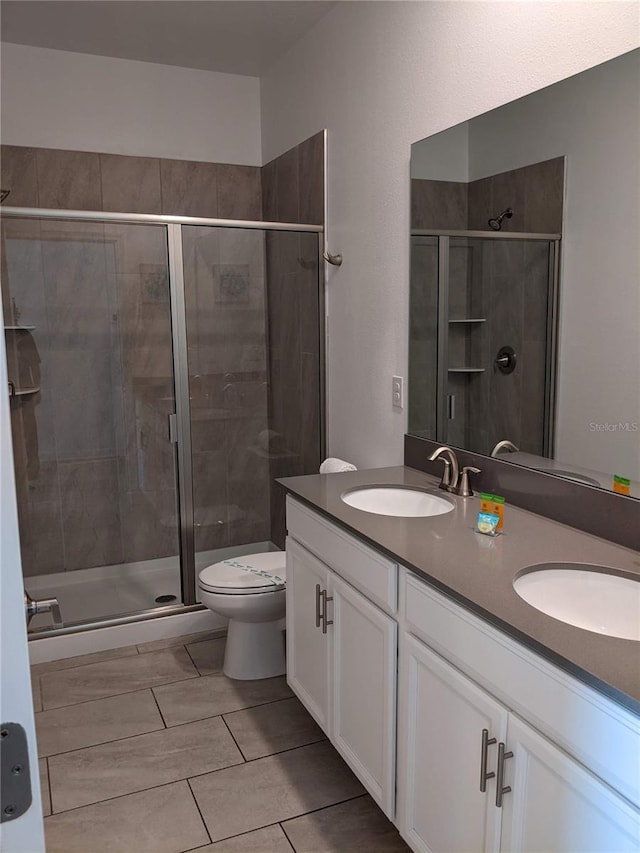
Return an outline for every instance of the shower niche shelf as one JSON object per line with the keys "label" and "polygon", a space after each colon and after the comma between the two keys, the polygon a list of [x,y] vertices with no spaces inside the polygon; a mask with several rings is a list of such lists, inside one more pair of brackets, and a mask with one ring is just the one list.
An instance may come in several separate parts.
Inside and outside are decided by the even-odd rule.
{"label": "shower niche shelf", "polygon": [[35,326],[31,325],[7,325],[3,327],[5,331],[14,331],[29,332],[35,330]]}
{"label": "shower niche shelf", "polygon": [[486,318],[453,318],[448,320],[449,324],[480,324],[486,322]]}
{"label": "shower niche shelf", "polygon": [[486,372],[484,368],[465,367],[456,367],[452,368],[448,368],[448,373],[465,374],[478,374]]}

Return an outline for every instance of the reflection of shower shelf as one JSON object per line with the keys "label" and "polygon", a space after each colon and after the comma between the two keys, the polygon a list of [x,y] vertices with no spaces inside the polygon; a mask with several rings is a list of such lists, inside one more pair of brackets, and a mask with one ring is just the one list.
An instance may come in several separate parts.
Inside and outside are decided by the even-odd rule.
{"label": "reflection of shower shelf", "polygon": [[35,326],[31,325],[6,325],[4,327],[5,331],[31,331],[35,329]]}
{"label": "reflection of shower shelf", "polygon": [[462,367],[458,368],[448,368],[448,373],[458,373],[469,374],[484,373],[486,369],[482,368]]}
{"label": "reflection of shower shelf", "polygon": [[461,318],[457,319],[449,319],[449,324],[477,324],[486,322],[486,318]]}
{"label": "reflection of shower shelf", "polygon": [[32,395],[37,393],[41,390],[39,386],[35,386],[23,388],[15,388],[10,383],[9,392],[9,397],[20,397]]}

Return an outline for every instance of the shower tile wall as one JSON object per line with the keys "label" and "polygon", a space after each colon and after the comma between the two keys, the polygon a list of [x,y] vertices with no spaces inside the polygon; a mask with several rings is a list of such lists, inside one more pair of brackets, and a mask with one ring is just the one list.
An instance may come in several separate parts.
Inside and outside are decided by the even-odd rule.
{"label": "shower tile wall", "polygon": [[[485,374],[448,374],[448,393],[455,395],[456,418],[448,422],[448,442],[487,454],[498,439],[509,437],[522,449],[542,456],[545,383],[548,250],[547,243],[452,238],[450,246],[449,317],[486,317],[487,323],[474,325],[449,324],[448,366],[484,366]],[[411,183],[411,228],[489,231],[488,220],[510,206],[515,213],[511,219],[503,219],[503,232],[562,233],[564,158],[561,157],[468,183],[414,179]],[[436,371],[433,351],[422,341],[435,340],[433,313],[437,302],[437,263],[433,260],[427,278],[413,243],[422,239],[412,237],[410,368],[413,376],[421,375],[419,400],[410,404],[410,432],[435,438],[435,393]],[[515,373],[505,375],[493,369],[493,358],[502,345],[511,345],[520,357]],[[415,293],[419,281],[432,283],[432,299],[423,293],[421,300],[430,307],[418,309]]]}
{"label": "shower tile wall", "polygon": [[[17,376],[18,358],[23,372],[39,375],[41,393],[12,406],[18,499],[23,543],[23,566],[26,576],[177,555],[174,453],[167,441],[167,414],[174,409],[166,249],[163,229],[151,227],[4,219],[3,229],[10,242],[3,245],[3,303],[6,324],[33,324],[34,333],[8,332],[6,337],[10,370],[22,386],[30,380],[30,375]],[[5,146],[1,146],[1,187],[11,190],[8,205],[217,216],[228,218],[261,218],[261,185],[259,168]],[[214,428],[203,433],[194,428],[194,463],[211,474],[200,498],[204,507],[214,499],[206,490],[232,481],[232,500],[237,500],[238,489],[247,491],[248,473],[238,471],[238,456],[230,451],[223,472],[212,461],[210,446],[220,455]],[[220,365],[217,381],[228,398],[243,400],[255,384],[264,388],[265,363],[232,347],[233,379],[229,381],[230,364]],[[242,444],[242,425],[252,419],[238,402],[233,435]],[[264,540],[265,522],[252,535]],[[233,247],[220,262],[233,263]],[[244,543],[250,531],[237,530]],[[21,316],[14,317],[12,295]]]}
{"label": "shower tile wall", "polygon": [[[284,547],[285,531],[285,500],[283,490],[274,482],[275,478],[317,472],[320,462],[320,332],[318,273],[318,242],[316,234],[285,232],[269,232],[266,241],[268,338],[269,344],[269,462],[271,477],[271,540],[280,547]],[[264,166],[262,170],[263,216],[265,220],[297,223],[324,224],[324,133],[320,132]]]}

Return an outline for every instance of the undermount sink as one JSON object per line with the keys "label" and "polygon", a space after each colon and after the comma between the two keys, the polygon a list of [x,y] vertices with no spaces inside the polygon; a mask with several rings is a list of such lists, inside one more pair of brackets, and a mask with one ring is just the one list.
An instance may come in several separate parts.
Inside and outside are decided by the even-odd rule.
{"label": "undermount sink", "polygon": [[513,586],[518,595],[532,606],[553,618],[589,631],[609,636],[640,641],[640,577],[609,568],[584,564],[559,563],[534,566],[527,569],[514,580]]}
{"label": "undermount sink", "polygon": [[367,512],[381,515],[401,517],[421,517],[442,515],[454,509],[455,504],[449,500],[426,490],[415,487],[376,485],[356,488],[343,493],[341,497],[343,502],[357,509]]}
{"label": "undermount sink", "polygon": [[575,472],[553,468],[548,469],[539,469],[545,471],[545,473],[551,473],[557,476],[560,476],[580,483],[597,486],[603,485],[597,480],[588,476]]}

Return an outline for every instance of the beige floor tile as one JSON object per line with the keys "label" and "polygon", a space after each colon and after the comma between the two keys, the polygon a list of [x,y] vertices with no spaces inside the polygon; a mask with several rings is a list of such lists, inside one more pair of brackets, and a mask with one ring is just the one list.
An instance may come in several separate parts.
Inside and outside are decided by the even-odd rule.
{"label": "beige floor tile", "polygon": [[396,828],[381,812],[370,797],[366,796],[314,812],[284,823],[283,828],[297,853],[347,853],[347,851],[375,851],[375,853],[408,853],[409,849],[400,836]]}
{"label": "beige floor tile", "polygon": [[[139,653],[144,653],[197,642],[217,638],[221,636],[221,631],[217,630],[212,632],[200,632],[161,639],[140,644],[137,647]],[[222,629],[225,633],[227,629]]]}
{"label": "beige floor tile", "polygon": [[296,697],[283,700],[228,714],[224,718],[246,760],[251,760],[325,739],[325,735]]}
{"label": "beige floor tile", "polygon": [[35,715],[39,756],[52,755],[154,731],[164,728],[164,724],[151,690],[142,690],[61,708],[44,711]]}
{"label": "beige floor tile", "polygon": [[292,696],[291,690],[287,686],[285,676],[267,679],[247,681],[232,680],[221,674],[215,674],[178,685],[167,685],[157,688],[154,692],[167,726],[172,726],[214,715],[226,713]]}
{"label": "beige floor tile", "polygon": [[304,814],[362,794],[364,789],[328,742],[322,742],[205,775],[191,780],[191,786],[213,842]]}
{"label": "beige floor tile", "polygon": [[184,648],[180,647],[141,655],[135,655],[82,666],[62,671],[45,673],[41,677],[43,704],[45,710],[130,692],[172,682],[198,677],[198,673]]}
{"label": "beige floor tile", "polygon": [[45,829],[47,853],[176,853],[208,844],[208,837],[187,783],[183,781],[49,817],[45,821]]}
{"label": "beige floor tile", "polygon": [[186,648],[201,675],[207,675],[221,672],[223,667],[226,642],[226,637],[186,644]]}
{"label": "beige floor tile", "polygon": [[46,758],[41,758],[39,761],[39,770],[41,793],[43,812],[43,816],[47,816],[51,814],[51,807],[47,763]]}
{"label": "beige floor tile", "polygon": [[126,646],[124,647],[70,657],[32,665],[31,670],[33,674],[40,675],[44,673],[69,669],[93,663],[125,657],[138,654],[136,646]]}
{"label": "beige floor tile", "polygon": [[40,677],[36,675],[32,674],[31,679],[33,706],[35,712],[38,712],[42,710],[42,697],[40,681]]}
{"label": "beige floor tile", "polygon": [[277,824],[217,842],[200,848],[192,853],[293,853],[293,849],[282,830]]}
{"label": "beige floor tile", "polygon": [[221,718],[215,717],[203,721],[54,756],[49,759],[49,773],[54,813],[134,792],[241,763],[243,758]]}

